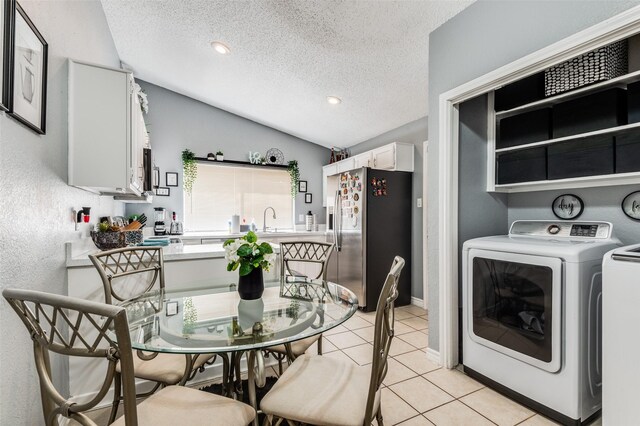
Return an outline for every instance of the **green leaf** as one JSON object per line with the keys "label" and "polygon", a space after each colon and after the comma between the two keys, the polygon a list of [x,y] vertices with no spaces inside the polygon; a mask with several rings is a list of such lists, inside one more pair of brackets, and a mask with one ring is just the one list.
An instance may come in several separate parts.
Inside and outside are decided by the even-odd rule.
{"label": "green leaf", "polygon": [[236,262],[233,266],[232,270],[234,271],[238,269],[238,267],[240,264]]}
{"label": "green leaf", "polygon": [[246,234],[245,239],[250,243],[255,243],[257,240],[258,239],[256,234],[252,231],[250,231]]}
{"label": "green leaf", "polygon": [[245,276],[249,274],[254,268],[252,264],[243,262],[242,263],[240,267],[239,274],[241,276]]}
{"label": "green leaf", "polygon": [[253,251],[252,247],[248,244],[244,244],[238,248],[237,252],[238,256],[243,257],[247,257],[252,255]]}
{"label": "green leaf", "polygon": [[234,267],[235,264],[233,263],[228,263],[227,267],[227,271],[232,271]]}
{"label": "green leaf", "polygon": [[227,247],[225,246],[229,245],[235,241],[235,239],[228,239],[223,243],[223,247]]}
{"label": "green leaf", "polygon": [[271,246],[268,242],[264,242],[259,245],[261,254],[269,254],[273,253],[273,250]]}

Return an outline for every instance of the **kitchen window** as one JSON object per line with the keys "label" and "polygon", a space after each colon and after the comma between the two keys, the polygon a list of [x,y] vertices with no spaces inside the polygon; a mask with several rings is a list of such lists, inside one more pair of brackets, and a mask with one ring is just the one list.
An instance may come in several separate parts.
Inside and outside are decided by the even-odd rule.
{"label": "kitchen window", "polygon": [[185,228],[190,231],[228,231],[232,215],[236,214],[240,215],[240,223],[248,225],[254,220],[258,230],[262,230],[264,209],[268,207],[274,207],[277,218],[273,220],[273,214],[270,209],[265,217],[269,228],[292,229],[294,221],[294,203],[291,193],[291,180],[287,169],[270,167],[247,167],[200,163],[198,167],[198,174],[193,186],[191,195],[185,193]]}

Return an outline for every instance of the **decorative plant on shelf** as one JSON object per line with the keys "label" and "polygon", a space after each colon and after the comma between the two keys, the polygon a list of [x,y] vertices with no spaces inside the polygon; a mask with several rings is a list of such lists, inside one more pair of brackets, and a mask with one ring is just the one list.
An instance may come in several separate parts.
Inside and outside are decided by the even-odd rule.
{"label": "decorative plant on shelf", "polygon": [[295,197],[298,191],[298,185],[300,178],[300,174],[297,160],[292,160],[288,162],[288,171],[290,175],[291,181],[291,193],[292,197]]}
{"label": "decorative plant on shelf", "polygon": [[197,176],[197,165],[196,158],[194,153],[188,149],[182,150],[183,176],[183,186],[185,191],[189,194],[191,194],[193,185]]}
{"label": "decorative plant on shelf", "polygon": [[216,160],[219,161],[224,161],[224,155],[222,151],[218,150],[216,153]]}
{"label": "decorative plant on shelf", "polygon": [[225,258],[228,262],[227,271],[234,271],[239,269],[240,276],[244,276],[248,275],[255,269],[260,268],[268,271],[274,264],[276,256],[273,252],[271,245],[267,242],[260,242],[257,236],[253,231],[249,231],[247,234],[237,239],[229,239],[224,242],[223,246],[225,249]]}

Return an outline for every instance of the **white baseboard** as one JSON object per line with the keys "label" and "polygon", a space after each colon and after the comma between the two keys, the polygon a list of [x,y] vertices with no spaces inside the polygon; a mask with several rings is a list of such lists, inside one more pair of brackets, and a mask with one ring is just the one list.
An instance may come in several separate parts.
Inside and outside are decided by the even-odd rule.
{"label": "white baseboard", "polygon": [[424,303],[423,299],[411,296],[411,304],[417,306],[424,308]]}
{"label": "white baseboard", "polygon": [[435,350],[431,348],[427,348],[426,353],[427,359],[439,365],[442,365],[441,362],[440,352]]}

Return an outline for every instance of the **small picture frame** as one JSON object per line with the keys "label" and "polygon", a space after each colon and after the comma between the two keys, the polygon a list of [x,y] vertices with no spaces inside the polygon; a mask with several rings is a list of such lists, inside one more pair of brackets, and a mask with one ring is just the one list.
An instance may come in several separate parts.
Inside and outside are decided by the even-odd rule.
{"label": "small picture frame", "polygon": [[176,301],[169,301],[167,302],[166,303],[166,316],[172,316],[178,314],[178,302]]}
{"label": "small picture frame", "polygon": [[302,180],[298,182],[298,192],[302,193],[306,193],[307,191],[307,181],[302,181]]}
{"label": "small picture frame", "polygon": [[312,194],[310,193],[306,193],[305,196],[305,203],[307,204],[311,204],[312,202]]}
{"label": "small picture frame", "polygon": [[166,172],[166,186],[169,187],[177,187],[178,185],[178,173],[176,172]]}
{"label": "small picture frame", "polygon": [[170,196],[170,188],[166,187],[159,187],[157,188],[156,189],[156,195],[159,196]]}
{"label": "small picture frame", "polygon": [[9,115],[37,133],[45,135],[46,131],[46,109],[48,44],[20,5],[16,3],[16,10],[13,27],[13,42],[11,58],[13,66],[10,94]]}

